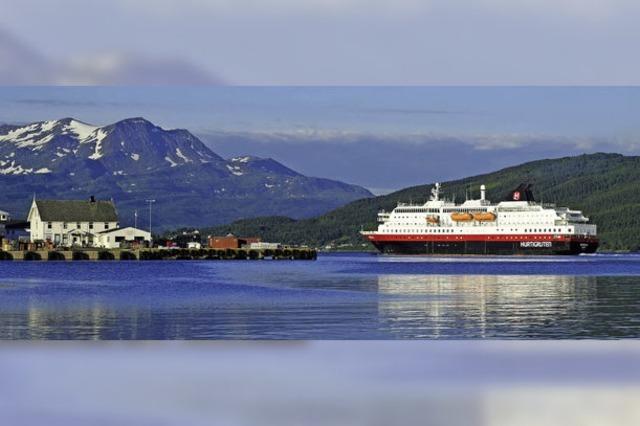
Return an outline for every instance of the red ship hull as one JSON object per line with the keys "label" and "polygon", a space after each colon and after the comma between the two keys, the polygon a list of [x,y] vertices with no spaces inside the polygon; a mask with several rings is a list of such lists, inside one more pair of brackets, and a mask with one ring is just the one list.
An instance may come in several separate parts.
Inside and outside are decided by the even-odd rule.
{"label": "red ship hull", "polygon": [[443,254],[472,255],[576,255],[584,253],[593,253],[597,250],[599,243],[598,239],[594,237],[571,236],[546,234],[528,235],[447,235],[393,234],[368,234],[363,236],[376,247],[381,253],[396,254],[415,254],[438,255]]}

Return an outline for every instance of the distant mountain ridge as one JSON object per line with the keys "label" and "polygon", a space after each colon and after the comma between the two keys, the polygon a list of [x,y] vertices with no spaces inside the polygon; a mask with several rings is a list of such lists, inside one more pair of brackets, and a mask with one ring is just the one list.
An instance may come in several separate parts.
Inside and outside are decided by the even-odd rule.
{"label": "distant mountain ridge", "polygon": [[[477,192],[481,183],[486,185],[488,199],[495,202],[501,201],[507,193],[523,182],[533,183],[533,193],[538,200],[582,210],[598,228],[602,250],[640,250],[640,192],[637,187],[640,180],[640,157],[617,154],[599,153],[586,155],[534,161],[503,169],[495,172],[442,183],[444,196],[462,201],[470,190]],[[387,195],[358,200],[315,218],[296,220],[280,216],[275,216],[242,220],[229,225],[210,228],[205,231],[216,234],[231,232],[240,235],[258,235],[268,240],[323,246],[327,244],[361,246],[363,241],[359,234],[361,227],[373,230],[376,226],[377,212],[382,209],[389,211],[400,202],[425,202],[433,185],[429,184],[404,189]]]}
{"label": "distant mountain ridge", "polygon": [[132,222],[134,209],[145,209],[145,199],[156,199],[152,221],[160,228],[207,225],[266,214],[284,214],[299,218],[316,215],[359,198],[370,197],[371,193],[364,188],[328,179],[307,177],[271,159],[248,156],[225,159],[215,153],[196,137],[184,129],[166,130],[141,117],[134,117],[105,126],[94,126],[72,118],[38,122],[25,125],[0,125],[0,183],[4,189],[0,196],[0,206],[17,214],[25,212],[33,192],[42,198],[83,199],[91,195],[114,199],[117,203],[123,224]]}

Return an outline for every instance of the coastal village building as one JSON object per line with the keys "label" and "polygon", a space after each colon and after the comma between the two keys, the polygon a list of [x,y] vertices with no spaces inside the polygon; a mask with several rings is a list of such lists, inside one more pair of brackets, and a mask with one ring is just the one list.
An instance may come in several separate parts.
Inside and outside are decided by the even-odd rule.
{"label": "coastal village building", "polygon": [[22,237],[25,223],[30,230],[30,242],[47,242],[59,247],[97,247],[109,249],[140,246],[151,242],[151,236],[149,232],[131,227],[119,228],[117,209],[112,201],[97,200],[92,196],[89,200],[38,200],[34,198],[28,216],[29,223],[25,222],[15,227],[16,237]]}
{"label": "coastal village building", "polygon": [[29,222],[17,220],[13,220],[5,224],[4,238],[9,241],[19,243],[26,243],[30,242],[30,226]]}
{"label": "coastal village building", "polygon": [[97,236],[97,246],[102,248],[115,249],[113,248],[134,247],[148,244],[151,240],[151,234],[147,231],[142,230],[132,227],[128,227],[124,228],[118,228],[110,230],[101,231]]}
{"label": "coastal village building", "polygon": [[261,239],[258,237],[247,237],[239,238],[231,234],[226,235],[228,236],[210,236],[208,240],[208,247],[216,249],[238,249],[251,244],[261,242]]}
{"label": "coastal village building", "polygon": [[17,220],[13,220],[10,214],[6,211],[0,210],[0,250],[8,250],[20,243],[28,243],[30,238],[29,223],[25,221]]}
{"label": "coastal village building", "polygon": [[30,242],[50,242],[57,246],[78,246],[93,247],[98,241],[98,235],[102,232],[118,228],[118,216],[114,203],[110,201],[98,201],[93,197],[89,200],[38,200],[34,198],[28,216],[30,224]]}
{"label": "coastal village building", "polygon": [[184,248],[200,248],[202,244],[202,237],[198,229],[192,229],[190,230],[186,230],[172,237],[173,242],[179,247]]}

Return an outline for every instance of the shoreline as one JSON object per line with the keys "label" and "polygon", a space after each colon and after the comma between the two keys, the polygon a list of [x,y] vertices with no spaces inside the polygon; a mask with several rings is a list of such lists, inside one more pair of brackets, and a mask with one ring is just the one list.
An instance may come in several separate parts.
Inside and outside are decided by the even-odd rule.
{"label": "shoreline", "polygon": [[0,261],[60,261],[64,262],[83,261],[128,261],[173,260],[316,260],[318,253],[315,249],[304,248],[266,249],[172,249],[149,248],[140,249],[88,249],[66,250],[32,250],[0,251]]}

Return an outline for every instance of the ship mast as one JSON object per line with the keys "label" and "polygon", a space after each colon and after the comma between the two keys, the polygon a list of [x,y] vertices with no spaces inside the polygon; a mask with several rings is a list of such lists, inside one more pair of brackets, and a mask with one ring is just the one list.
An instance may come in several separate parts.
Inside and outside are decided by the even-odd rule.
{"label": "ship mast", "polygon": [[439,201],[440,185],[440,183],[436,182],[434,186],[431,190],[431,194],[430,201]]}

